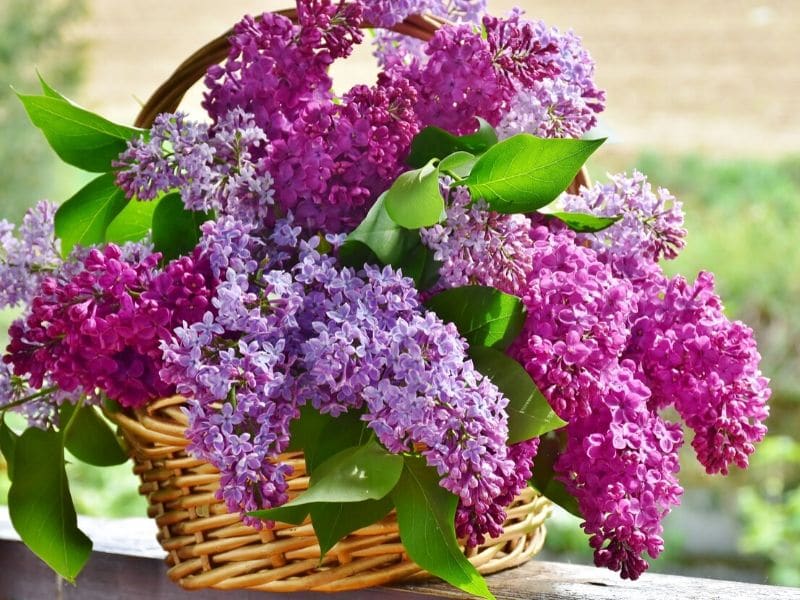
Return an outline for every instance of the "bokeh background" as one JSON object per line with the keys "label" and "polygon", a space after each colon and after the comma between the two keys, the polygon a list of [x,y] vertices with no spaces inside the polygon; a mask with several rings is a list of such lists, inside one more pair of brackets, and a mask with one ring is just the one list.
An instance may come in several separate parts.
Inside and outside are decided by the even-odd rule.
{"label": "bokeh background", "polygon": [[[800,310],[800,120],[797,115],[800,92],[800,2],[796,0],[616,0],[612,3],[490,0],[491,11],[499,15],[515,5],[549,24],[578,32],[598,63],[596,80],[608,91],[608,108],[597,131],[610,140],[588,164],[594,179],[603,179],[606,173],[640,168],[655,185],[667,187],[685,204],[689,234],[688,247],[668,270],[692,278],[701,270],[713,270],[729,314],[754,326],[763,356],[763,370],[772,380],[774,392],[769,437],[760,447],[749,470],[723,478],[706,476],[686,452],[681,479],[686,489],[684,502],[667,520],[667,551],[651,570],[800,586]],[[22,91],[35,91],[37,67],[49,82],[89,108],[121,122],[131,122],[141,102],[194,50],[229,27],[243,14],[285,7],[289,1],[243,0],[135,0],[123,3],[106,0],[40,0],[33,11],[29,0],[1,0],[0,15],[0,217],[18,222],[25,209],[41,198],[64,201],[87,179],[86,175],[59,164],[36,129],[31,126],[8,84]],[[78,511],[101,516],[143,516],[145,510],[129,466],[101,470],[69,465]],[[575,519],[559,512],[551,522],[547,558],[591,563],[587,542]],[[373,81],[376,71],[367,47],[346,64],[333,67],[338,88]],[[0,313],[0,342],[5,343],[4,332],[14,314]],[[201,90],[192,91],[186,103],[190,111],[196,111]],[[0,502],[8,485],[0,463]]]}

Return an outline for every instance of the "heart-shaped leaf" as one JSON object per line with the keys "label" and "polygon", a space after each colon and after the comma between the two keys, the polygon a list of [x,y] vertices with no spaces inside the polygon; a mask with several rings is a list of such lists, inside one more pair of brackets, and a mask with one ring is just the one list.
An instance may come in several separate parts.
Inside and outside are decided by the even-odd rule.
{"label": "heart-shaped leaf", "polygon": [[389,453],[375,442],[370,440],[366,445],[349,448],[333,456],[317,467],[313,474],[314,482],[305,492],[279,508],[250,512],[249,515],[268,520],[281,520],[288,509],[320,503],[352,503],[382,499],[393,489],[399,479],[403,463],[402,457]]}
{"label": "heart-shaped leaf", "polygon": [[439,164],[440,172],[452,175],[458,178],[464,178],[468,176],[477,161],[477,157],[469,152],[461,151],[457,151],[444,158]]}
{"label": "heart-shaped leaf", "polygon": [[105,241],[120,244],[127,242],[137,242],[142,240],[150,234],[152,227],[153,215],[162,198],[158,198],[148,201],[130,200],[120,213],[113,219],[105,230]]}
{"label": "heart-shaped leaf", "polygon": [[311,505],[309,509],[314,530],[320,545],[320,552],[323,556],[337,543],[343,538],[355,531],[378,522],[391,512],[393,504],[389,496],[379,500],[369,500],[353,503],[320,503]]}
{"label": "heart-shaped leaf", "polygon": [[359,268],[363,267],[365,260],[369,260],[369,251],[382,263],[395,265],[401,262],[409,250],[419,244],[419,237],[417,233],[400,226],[391,218],[386,210],[385,203],[386,194],[382,194],[373,205],[364,219],[348,236],[340,251],[340,259],[348,266]]}
{"label": "heart-shaped leaf", "polygon": [[112,170],[112,164],[127,147],[128,140],[144,134],[143,130],[135,129],[114,123],[76,105],[63,98],[59,93],[47,86],[44,95],[40,96],[17,94],[25,108],[32,123],[42,131],[53,149],[63,161],[86,171],[104,173]]}
{"label": "heart-shaped leaf", "polygon": [[108,424],[97,412],[93,406],[84,405],[76,409],[74,405],[66,403],[61,408],[61,422],[71,422],[69,429],[65,434],[65,447],[77,458],[85,463],[97,466],[110,466],[122,464],[127,461],[128,457],[119,440]]}
{"label": "heart-shaped leaf", "polygon": [[469,353],[477,370],[489,378],[509,400],[506,410],[508,417],[509,433],[508,444],[528,440],[564,426],[567,423],[558,417],[524,368],[515,360],[496,349],[471,345]]}
{"label": "heart-shaped leaf", "polygon": [[522,213],[534,211],[550,203],[565,190],[590,155],[602,144],[604,140],[545,139],[526,134],[519,134],[505,140],[492,147],[478,159],[465,183],[469,187],[472,197],[485,199],[493,210],[504,213]]}
{"label": "heart-shaped leaf", "polygon": [[562,448],[562,441],[559,435],[552,433],[542,436],[534,463],[532,477],[529,484],[553,502],[579,518],[584,519],[577,501],[567,490],[564,484],[555,477],[554,467]]}
{"label": "heart-shaped leaf", "polygon": [[439,171],[432,161],[421,168],[403,173],[398,177],[386,193],[384,200],[386,211],[393,221],[402,227],[409,229],[414,229],[431,226],[439,222],[444,214],[444,200],[441,194],[439,182]]}
{"label": "heart-shaped leaf", "polygon": [[165,260],[171,260],[181,256],[190,254],[197,244],[201,236],[200,226],[206,221],[213,218],[213,213],[186,210],[179,193],[171,193],[164,196],[158,204],[153,213],[152,224],[153,243],[156,251],[161,252]]}
{"label": "heart-shaped leaf", "polygon": [[581,213],[557,212],[550,213],[548,212],[543,213],[558,219],[565,223],[569,228],[578,233],[593,233],[601,231],[611,226],[620,220],[623,216],[603,217]]}
{"label": "heart-shaped leaf", "polygon": [[0,411],[0,451],[3,455],[6,463],[7,473],[9,480],[13,481],[13,476],[14,460],[16,448],[19,437],[5,422],[5,413]]}

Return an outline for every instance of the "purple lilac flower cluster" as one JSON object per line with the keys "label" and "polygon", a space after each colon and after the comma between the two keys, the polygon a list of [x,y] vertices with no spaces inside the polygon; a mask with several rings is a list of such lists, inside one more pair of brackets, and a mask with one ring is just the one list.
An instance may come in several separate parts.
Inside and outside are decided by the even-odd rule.
{"label": "purple lilac flower cluster", "polygon": [[680,425],[666,422],[647,408],[649,389],[633,376],[628,364],[624,363],[608,371],[605,392],[590,399],[591,413],[572,420],[566,428],[567,447],[558,460],[557,469],[568,490],[578,501],[584,519],[583,528],[590,536],[590,545],[595,551],[595,564],[621,572],[622,577],[636,579],[648,566],[642,554],[657,558],[664,549],[662,520],[674,505],[679,504],[682,490],[675,478],[679,468],[677,451],[684,442]]}
{"label": "purple lilac flower cluster", "polygon": [[647,279],[660,259],[674,259],[685,245],[686,231],[683,226],[683,215],[681,203],[674,198],[667,189],[661,188],[654,192],[651,185],[642,173],[634,171],[630,178],[624,174],[610,175],[608,184],[597,183],[591,188],[581,190],[579,194],[565,194],[560,200],[565,211],[591,214],[608,217],[621,217],[619,221],[610,227],[594,234],[583,234],[579,237],[596,251],[603,262],[610,264],[617,275],[633,280]]}
{"label": "purple lilac flower cluster", "polygon": [[14,225],[5,220],[0,220],[0,308],[10,307],[28,304],[36,293],[43,278],[61,265],[60,242],[55,238],[54,227],[54,217],[57,206],[49,202],[43,200],[27,211],[16,235]]}
{"label": "purple lilac flower cluster", "polygon": [[[393,60],[373,87],[357,86],[338,100],[333,95],[327,67],[336,59],[349,55],[353,45],[361,41],[362,8],[370,20],[388,24],[427,7],[456,16],[459,21],[472,20],[485,11],[484,3],[467,0],[431,7],[424,3],[345,4],[324,0],[299,0],[297,25],[277,14],[266,13],[258,19],[247,17],[235,27],[227,62],[208,71],[204,104],[215,124],[210,127],[192,124],[180,115],[162,115],[149,141],[135,141],[119,163],[118,183],[131,195],[145,199],[172,187],[180,190],[187,207],[197,210],[218,210],[269,225],[290,211],[306,232],[342,232],[356,227],[378,195],[386,190],[400,171],[414,135],[425,125],[438,125],[458,134],[473,131],[477,115],[497,126],[517,95],[550,80],[562,80],[561,87],[586,99],[582,122],[588,129],[603,100],[591,81],[592,63],[574,36],[563,36],[539,23],[526,21],[517,12],[504,20],[483,16],[484,35],[471,25],[443,27],[425,47],[425,60]],[[566,100],[546,109],[551,116],[575,123]]]}
{"label": "purple lilac flower cluster", "polygon": [[557,56],[553,59],[558,71],[558,76],[539,79],[521,89],[510,103],[509,108],[498,125],[498,134],[503,139],[519,133],[528,133],[547,138],[564,137],[578,138],[597,124],[597,114],[603,111],[606,94],[596,86],[593,80],[595,64],[588,52],[582,45],[580,38],[570,31],[562,33],[537,21],[534,26],[540,39],[548,39],[558,49]]}
{"label": "purple lilac flower cluster", "polygon": [[[378,0],[365,6],[364,16],[367,21],[383,28],[390,27],[401,22],[409,16],[428,14],[443,18],[452,23],[460,24],[464,23],[478,25],[487,8],[487,0],[450,0],[446,1],[422,0]],[[408,66],[414,59],[425,62],[425,42],[387,29],[378,29],[373,40],[374,54],[380,66],[388,70],[395,66]]]}
{"label": "purple lilac flower cluster", "polygon": [[[426,46],[424,59],[401,57],[388,62],[391,72],[399,72],[417,86],[419,98],[417,112],[423,124],[439,126],[455,133],[469,133],[474,127],[474,116],[480,116],[506,134],[526,131],[549,137],[579,136],[596,123],[596,114],[603,109],[604,96],[592,81],[594,64],[574,34],[562,34],[540,22],[524,20],[519,12],[513,12],[506,20],[485,15],[481,21],[484,33],[467,24],[440,29]],[[523,114],[534,99],[540,105],[532,112],[515,120],[514,114]]]}
{"label": "purple lilac flower cluster", "polygon": [[[234,259],[218,270],[219,283],[211,303],[217,311],[175,330],[175,340],[163,343],[165,365],[160,375],[190,398],[188,435],[194,452],[215,464],[222,473],[221,494],[230,509],[241,512],[285,503],[287,467],[275,461],[289,443],[289,423],[299,415],[298,407],[308,402],[322,413],[337,416],[349,411],[363,411],[363,419],[390,452],[403,452],[423,448],[422,453],[442,478],[441,485],[459,496],[458,532],[471,546],[484,542],[485,535],[498,536],[505,518],[504,509],[527,483],[532,446],[528,445],[508,456],[506,400],[493,384],[476,371],[467,356],[466,344],[453,326],[422,310],[412,282],[390,268],[365,267],[361,272],[337,266],[334,257],[318,253],[318,238],[300,242],[301,229],[289,221],[279,222],[267,244],[261,247],[248,228],[227,219],[204,225],[204,239],[227,237]],[[513,457],[524,455],[527,463],[518,468]]]}
{"label": "purple lilac flower cluster", "polygon": [[235,214],[254,221],[262,221],[268,218],[274,195],[272,178],[264,168],[260,159],[266,148],[266,133],[255,124],[253,116],[237,108],[228,113],[212,128],[205,124],[192,122],[183,114],[162,114],[157,117],[147,137],[136,138],[114,164],[118,169],[116,181],[129,198],[135,197],[141,200],[150,200],[173,189],[178,190],[186,208],[197,211],[218,211],[224,214]]}
{"label": "purple lilac flower cluster", "polygon": [[259,19],[246,18],[235,28],[230,56],[224,67],[213,68],[208,72],[205,106],[219,127],[231,110],[243,109],[254,115],[255,124],[264,131],[268,140],[258,156],[263,156],[256,172],[269,174],[281,215],[291,211],[305,230],[336,232],[353,228],[367,212],[370,203],[402,170],[402,161],[419,126],[413,111],[417,93],[404,80],[384,75],[374,87],[356,86],[338,102],[333,96],[327,68],[334,59],[347,56],[355,43],[362,41],[360,4],[334,4],[328,0],[298,2],[301,23],[296,26],[283,16],[267,13]]}
{"label": "purple lilac flower cluster", "polygon": [[637,362],[639,376],[652,391],[651,405],[655,410],[673,406],[695,434],[692,443],[700,463],[704,465],[708,473],[727,473],[731,464],[747,469],[749,456],[754,450],[754,444],[762,440],[767,432],[764,423],[768,415],[767,401],[770,395],[767,379],[763,377],[758,367],[760,360],[752,330],[739,321],[731,321],[724,315],[722,303],[714,290],[714,279],[710,273],[701,272],[693,285],[680,276],[669,280],[663,279],[661,286],[653,285],[643,295],[625,356]]}
{"label": "purple lilac flower cluster", "polygon": [[621,571],[624,577],[636,578],[648,566],[642,555],[658,556],[663,546],[661,520],[679,500],[677,452],[682,443],[681,428],[660,418],[659,411],[671,405],[695,434],[692,444],[707,471],[726,473],[730,464],[747,467],[747,457],[766,433],[768,382],[758,369],[759,359],[751,329],[725,318],[710,275],[701,273],[693,286],[680,277],[669,279],[661,273],[657,260],[674,257],[685,242],[680,206],[665,189],[654,194],[642,175],[614,176],[610,185],[586,189],[563,200],[568,210],[623,218],[613,226],[596,234],[575,234],[553,218],[494,214],[479,201],[471,204],[467,192],[452,189],[445,223],[421,231],[422,240],[442,263],[440,288],[471,284],[490,285],[521,298],[527,310],[526,323],[508,352],[525,367],[559,416],[567,420],[567,448],[555,464],[558,475],[579,503],[598,564]]}
{"label": "purple lilac flower cluster", "polygon": [[399,453],[422,447],[421,453],[442,477],[441,485],[461,498],[456,532],[471,546],[484,542],[484,535],[499,536],[505,517],[504,509],[525,485],[513,478],[515,463],[506,455],[507,417],[503,409],[507,402],[494,385],[475,370],[467,356],[466,344],[452,324],[445,324],[432,313],[422,313],[412,282],[388,268],[365,267],[362,277],[356,277],[348,270],[315,278],[325,288],[324,313],[329,318],[314,323],[314,336],[304,343],[302,352],[307,369],[302,393],[323,413],[338,414],[347,410],[366,408],[364,419],[388,451]]}

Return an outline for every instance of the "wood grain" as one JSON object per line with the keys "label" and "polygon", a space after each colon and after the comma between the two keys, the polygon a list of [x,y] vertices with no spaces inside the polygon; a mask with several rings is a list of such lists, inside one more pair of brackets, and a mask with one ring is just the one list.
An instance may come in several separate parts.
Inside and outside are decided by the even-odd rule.
{"label": "wood grain", "polygon": [[[340,598],[350,600],[419,600],[435,598],[465,598],[464,594],[444,584],[428,583],[370,589],[333,595],[307,592],[286,594],[277,593],[204,591],[186,592],[167,579],[162,552],[153,538],[153,525],[148,519],[126,519],[121,521],[81,518],[80,524],[95,539],[95,551],[74,587],[59,581],[47,567],[18,541],[5,511],[0,510],[0,600],[106,600],[110,598],[117,600],[232,600],[303,600]],[[636,582],[623,581],[614,573],[590,567],[548,562],[532,561],[523,566],[488,577],[489,585],[499,600],[666,600],[674,598],[684,600],[800,600],[800,589],[747,584],[735,582],[652,574],[645,574]]]}

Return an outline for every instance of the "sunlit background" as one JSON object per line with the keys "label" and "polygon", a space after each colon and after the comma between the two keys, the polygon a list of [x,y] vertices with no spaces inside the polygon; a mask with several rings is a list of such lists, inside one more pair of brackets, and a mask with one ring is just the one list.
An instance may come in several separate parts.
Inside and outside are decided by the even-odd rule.
{"label": "sunlit background", "polygon": [[[689,232],[688,248],[668,269],[693,278],[701,268],[714,271],[729,314],[756,328],[765,374],[772,378],[774,391],[769,439],[757,451],[751,469],[726,478],[706,477],[687,451],[680,479],[686,488],[684,503],[667,519],[667,551],[651,570],[800,586],[800,312],[796,307],[800,292],[800,127],[797,111],[800,88],[800,1],[617,0],[611,4],[586,0],[566,2],[510,2],[497,0],[489,4],[497,15],[517,5],[549,24],[578,32],[598,63],[597,80],[608,92],[608,107],[597,132],[611,139],[588,165],[595,180],[607,173],[638,168],[656,185],[667,187],[684,202]],[[288,2],[245,0],[131,0],[40,0],[33,11],[29,0],[1,0],[0,11],[0,217],[18,222],[25,209],[41,198],[64,200],[88,178],[58,163],[37,130],[31,126],[7,84],[25,92],[36,90],[36,68],[54,85],[84,105],[115,120],[131,122],[139,106],[187,55],[234,23],[243,14],[285,7]],[[143,516],[145,509],[128,466],[101,470],[69,466],[79,512],[105,516]],[[576,520],[559,512],[551,523],[546,557],[558,560],[591,562],[591,554]],[[344,66],[335,65],[336,86],[344,90],[355,82],[371,83],[376,71],[367,47]],[[200,90],[195,90],[188,99],[188,109],[196,111]],[[14,315],[0,312],[3,333]],[[0,500],[4,500],[7,481],[0,472]]]}

